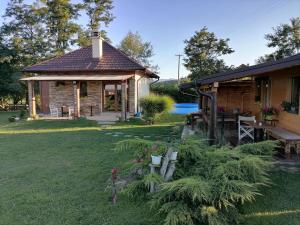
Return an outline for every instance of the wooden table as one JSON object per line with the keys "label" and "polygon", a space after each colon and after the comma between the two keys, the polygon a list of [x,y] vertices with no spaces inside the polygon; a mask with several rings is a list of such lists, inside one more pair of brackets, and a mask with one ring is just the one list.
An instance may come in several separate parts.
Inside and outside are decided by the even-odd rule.
{"label": "wooden table", "polygon": [[250,127],[253,127],[254,129],[254,142],[262,141],[263,139],[264,131],[269,128],[273,127],[273,126],[264,121],[258,121],[255,123],[251,121],[244,121],[242,122]]}

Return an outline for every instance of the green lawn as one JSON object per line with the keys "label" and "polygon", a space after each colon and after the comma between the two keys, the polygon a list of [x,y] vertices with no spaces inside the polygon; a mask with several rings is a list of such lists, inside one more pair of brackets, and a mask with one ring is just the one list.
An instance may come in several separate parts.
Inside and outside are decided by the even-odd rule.
{"label": "green lawn", "polygon": [[293,173],[281,171],[273,171],[272,177],[273,185],[269,188],[265,188],[263,192],[263,196],[257,198],[255,202],[251,204],[248,204],[243,207],[243,211],[246,216],[245,220],[244,225],[299,225],[300,223],[300,172]]}
{"label": "green lawn", "polygon": [[[82,120],[76,121],[36,121],[9,123],[7,118],[16,113],[0,113],[0,225],[7,225],[90,225],[94,224],[109,225],[149,225],[156,224],[158,219],[150,210],[148,205],[142,202],[130,202],[125,196],[119,195],[117,205],[112,205],[109,200],[110,193],[104,191],[110,176],[111,167],[119,167],[122,171],[126,170],[126,163],[132,158],[129,153],[117,153],[113,151],[114,146],[117,141],[127,138],[140,137],[153,140],[169,138],[174,125],[184,120],[182,116],[175,115],[162,118],[159,123],[152,126],[148,126],[136,121],[129,123],[122,123],[103,129],[94,122]],[[243,211],[246,216],[244,225],[277,225],[281,224],[294,225],[300,224],[300,173],[289,173],[277,171],[272,174],[274,186],[264,190],[264,196],[258,198],[256,202],[243,207]]]}
{"label": "green lawn", "polygon": [[[127,201],[129,200],[120,194],[117,205],[112,205],[109,200],[110,193],[104,192],[112,167],[122,168],[131,157],[128,153],[118,154],[112,150],[116,142],[125,138],[124,135],[153,135],[148,139],[163,139],[167,137],[175,123],[184,119],[180,116],[174,116],[170,119],[162,119],[158,125],[151,126],[122,124],[109,127],[103,130],[94,122],[82,120],[78,121],[36,121],[9,123],[7,118],[15,113],[0,113],[0,224],[7,225],[33,225],[38,224],[43,225],[84,224],[89,225],[94,224],[109,225],[118,224],[138,225],[155,223],[155,217],[150,216],[148,205]],[[112,132],[122,132],[122,135],[113,135]]]}

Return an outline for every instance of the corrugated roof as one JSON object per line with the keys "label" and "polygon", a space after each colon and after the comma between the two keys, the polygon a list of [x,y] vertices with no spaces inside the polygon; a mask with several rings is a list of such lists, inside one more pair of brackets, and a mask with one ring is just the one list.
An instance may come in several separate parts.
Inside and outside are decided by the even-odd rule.
{"label": "corrugated roof", "polygon": [[149,75],[153,75],[153,77],[159,77],[148,70],[143,66],[134,60],[130,58],[124,53],[114,47],[107,42],[103,41],[103,56],[100,60],[92,57],[92,46],[84,47],[61,56],[59,56],[25,68],[23,72],[41,73],[62,72],[100,72],[127,71],[144,70]]}
{"label": "corrugated roof", "polygon": [[[253,76],[265,73],[274,71],[288,68],[300,65],[300,54],[295,54],[297,55],[292,56],[282,59],[251,66],[245,67],[231,71],[218,73],[214,75],[206,76],[200,79],[196,80],[196,84],[201,85],[210,84],[214,82],[218,82],[230,80],[237,79],[250,76]],[[194,86],[195,82],[189,82],[191,83],[182,84],[179,88],[184,89],[190,88]]]}

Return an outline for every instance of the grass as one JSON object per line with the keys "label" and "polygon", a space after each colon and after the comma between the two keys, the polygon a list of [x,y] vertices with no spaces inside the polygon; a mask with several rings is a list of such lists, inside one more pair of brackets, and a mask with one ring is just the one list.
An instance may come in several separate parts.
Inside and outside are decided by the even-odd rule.
{"label": "grass", "polygon": [[[105,191],[112,167],[119,167],[121,174],[126,168],[126,163],[131,159],[131,155],[127,153],[117,153],[113,151],[114,146],[117,141],[125,139],[124,135],[114,136],[107,133],[121,133],[134,136],[139,135],[151,136],[151,140],[158,139],[165,139],[170,136],[173,126],[181,123],[184,119],[181,115],[163,116],[156,124],[149,126],[137,120],[132,120],[128,123],[121,123],[103,128],[93,122],[84,120],[72,121],[33,121],[12,123],[8,123],[8,117],[17,113],[0,113],[0,225],[88,225],[92,224],[111,225],[144,225],[157,224],[159,219],[154,212],[149,212],[149,206],[143,202],[131,202],[123,194],[118,194],[118,201],[116,205],[112,205],[109,199],[110,193]],[[272,177],[273,186],[263,189],[263,195],[257,198],[254,203],[250,203],[242,207],[242,211],[245,216],[244,225],[300,225],[300,172],[290,173],[277,170],[273,172]]]}
{"label": "grass", "polygon": [[299,225],[300,223],[300,172],[293,173],[275,170],[271,175],[273,184],[272,186],[264,189],[262,193],[263,195],[257,198],[254,203],[246,204],[243,208],[243,212],[245,215],[245,220],[243,224],[244,225]]}
{"label": "grass", "polygon": [[48,225],[86,224],[117,225],[121,224],[135,225],[152,224],[157,222],[157,217],[149,215],[149,206],[140,202],[132,202],[120,194],[117,205],[112,205],[109,199],[110,193],[105,191],[112,167],[119,167],[122,173],[123,166],[132,158],[128,153],[117,154],[113,149],[116,142],[125,138],[124,136],[105,135],[105,132],[121,132],[125,134],[138,135],[142,134],[146,135],[155,134],[158,139],[164,139],[171,131],[173,126],[184,119],[179,116],[164,116],[158,125],[148,126],[142,123],[138,124],[134,122],[119,124],[103,129],[94,122],[84,120],[74,121],[23,121],[15,123],[9,123],[7,118],[16,113],[0,113],[0,224],[27,225],[43,224]]}

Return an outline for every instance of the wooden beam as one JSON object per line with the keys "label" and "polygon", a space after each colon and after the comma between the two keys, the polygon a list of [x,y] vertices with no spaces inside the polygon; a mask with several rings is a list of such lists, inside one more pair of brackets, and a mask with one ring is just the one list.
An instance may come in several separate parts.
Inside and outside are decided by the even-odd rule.
{"label": "wooden beam", "polygon": [[119,111],[118,110],[118,103],[117,88],[117,84],[115,84],[114,87],[114,104],[115,112]]}
{"label": "wooden beam", "polygon": [[29,114],[31,118],[35,118],[36,114],[36,104],[34,90],[34,82],[32,81],[28,81],[28,93],[29,109]]}
{"label": "wooden beam", "polygon": [[74,99],[73,97],[74,111],[74,116],[75,118],[79,118],[80,116],[80,85],[78,81],[73,81],[73,95]]}
{"label": "wooden beam", "polygon": [[127,109],[126,104],[127,95],[126,86],[126,82],[122,82],[121,87],[121,97],[122,107],[121,116],[121,120],[124,121],[126,120],[126,110],[127,112],[126,107]]}

